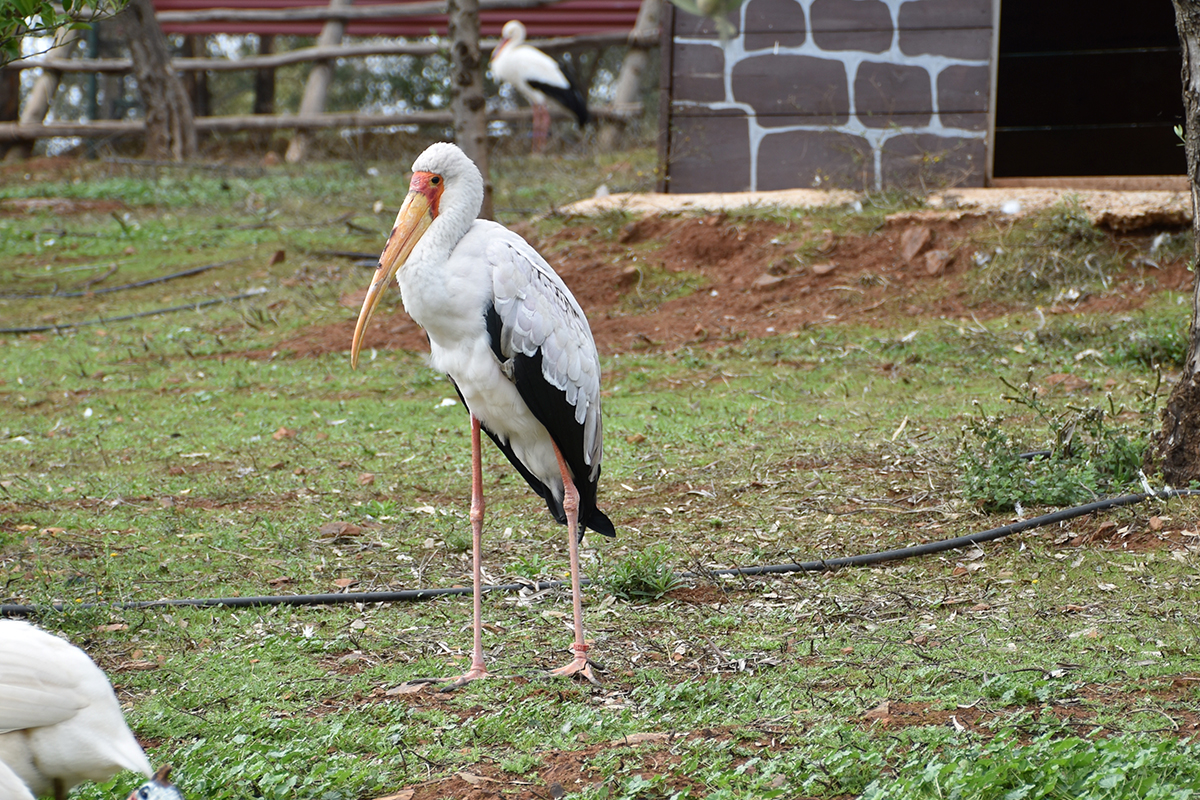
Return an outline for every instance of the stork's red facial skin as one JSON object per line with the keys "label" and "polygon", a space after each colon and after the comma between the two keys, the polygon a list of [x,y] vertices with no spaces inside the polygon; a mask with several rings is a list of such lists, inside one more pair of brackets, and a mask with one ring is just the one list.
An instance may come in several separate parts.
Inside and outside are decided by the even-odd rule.
{"label": "stork's red facial skin", "polygon": [[439,212],[439,204],[444,185],[444,181],[440,175],[427,172],[415,172],[410,182],[410,192],[416,191],[424,195],[428,204],[430,216],[435,219]]}

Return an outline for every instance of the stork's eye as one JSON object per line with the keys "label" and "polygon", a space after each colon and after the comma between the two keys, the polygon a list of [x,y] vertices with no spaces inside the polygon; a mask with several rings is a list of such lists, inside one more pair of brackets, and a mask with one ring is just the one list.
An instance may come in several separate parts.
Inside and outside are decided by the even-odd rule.
{"label": "stork's eye", "polygon": [[436,176],[431,177],[430,182],[432,185],[436,185],[440,184],[441,180],[440,176]]}

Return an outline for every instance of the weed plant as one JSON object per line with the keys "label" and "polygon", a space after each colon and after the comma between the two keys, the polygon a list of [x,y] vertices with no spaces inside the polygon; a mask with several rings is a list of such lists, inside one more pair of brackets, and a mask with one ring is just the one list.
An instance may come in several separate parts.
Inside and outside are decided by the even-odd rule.
{"label": "weed plant", "polygon": [[975,293],[982,299],[1049,303],[1077,297],[1088,290],[1107,289],[1111,276],[1120,269],[1122,262],[1120,254],[1108,236],[1093,226],[1076,198],[1069,197],[1061,203],[1019,224],[1012,224],[997,236],[989,255],[982,249],[977,257],[979,284]]}
{"label": "weed plant", "polygon": [[604,565],[600,582],[614,596],[624,600],[636,601],[655,600],[681,585],[681,579],[671,570],[668,560],[669,554],[665,547],[659,546],[637,551]]}
{"label": "weed plant", "polygon": [[919,750],[913,753],[899,780],[876,780],[862,795],[862,800],[923,800],[927,798],[958,798],[978,800],[1034,800],[1044,798],[1072,798],[1076,800],[1111,800],[1160,799],[1187,800],[1196,796],[1200,780],[1200,745],[1194,742],[1165,741],[1138,736],[1120,736],[1108,739],[1044,735],[1025,745],[1006,732],[984,746],[975,745],[948,761]]}
{"label": "weed plant", "polygon": [[[1044,426],[1046,450],[1022,446],[1005,427],[1005,417],[989,415],[973,419],[966,427],[966,435],[975,445],[966,444],[959,459],[964,498],[990,511],[1007,511],[1019,506],[1070,506],[1122,491],[1137,481],[1150,433],[1149,427],[1114,423],[1119,411],[1111,402],[1108,410],[1098,406],[1054,409],[1040,399],[1037,391],[1027,383],[1017,387],[1005,383],[1016,393],[1004,399],[1028,407]],[[1154,419],[1153,414],[1145,414],[1138,419]]]}
{"label": "weed plant", "polygon": [[1187,327],[1175,319],[1153,318],[1147,320],[1114,349],[1114,359],[1117,363],[1141,365],[1151,367],[1181,367],[1186,360],[1188,345]]}

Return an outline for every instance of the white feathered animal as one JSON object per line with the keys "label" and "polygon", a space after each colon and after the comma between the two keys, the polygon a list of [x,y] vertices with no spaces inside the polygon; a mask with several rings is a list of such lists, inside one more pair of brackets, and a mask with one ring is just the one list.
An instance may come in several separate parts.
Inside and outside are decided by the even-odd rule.
{"label": "white feathered animal", "polygon": [[70,789],[85,781],[104,781],[124,768],[150,777],[153,772],[142,749],[127,726],[118,701],[108,678],[80,648],[23,621],[0,620],[0,766],[0,785],[5,791],[3,798],[53,797],[63,800]]}
{"label": "white feathered animal", "polygon": [[515,87],[531,104],[533,115],[533,151],[540,152],[544,147],[550,124],[549,100],[553,100],[573,113],[582,128],[589,120],[586,97],[571,75],[554,59],[531,45],[525,43],[526,29],[519,20],[511,20],[502,28],[502,40],[492,53],[490,65],[494,77]]}
{"label": "white feathered animal", "polygon": [[397,278],[406,311],[428,334],[431,366],[448,374],[470,414],[472,430],[472,522],[474,566],[474,648],[471,668],[454,685],[486,676],[481,643],[481,542],[483,514],[480,432],[485,431],[535,492],[543,498],[555,519],[568,525],[574,618],[573,660],[555,674],[584,676],[595,683],[582,628],[578,541],[585,527],[611,537],[615,526],[597,506],[597,485],[601,471],[602,437],[599,358],[586,316],[559,276],[521,236],[494,222],[477,219],[483,198],[484,182],[474,163],[454,144],[441,143],[430,146],[414,161],[409,193],[401,208],[362,307],[352,342],[352,364],[356,365],[367,324],[386,287]]}
{"label": "white feathered animal", "polygon": [[126,800],[184,800],[183,796],[179,789],[170,782],[169,777],[172,768],[168,765],[164,765],[155,774],[152,779],[144,783],[130,794]]}

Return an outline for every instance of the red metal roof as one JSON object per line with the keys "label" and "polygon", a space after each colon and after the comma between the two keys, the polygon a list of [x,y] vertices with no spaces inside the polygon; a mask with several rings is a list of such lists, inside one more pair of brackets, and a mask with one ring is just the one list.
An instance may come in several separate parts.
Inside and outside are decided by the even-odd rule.
{"label": "red metal roof", "polygon": [[[516,17],[524,23],[531,38],[574,35],[633,29],[641,0],[566,0],[552,6],[506,10],[483,11],[480,16],[483,36],[498,37],[504,23]],[[186,34],[243,33],[316,36],[325,24],[319,21],[273,22],[240,22],[208,21],[193,23],[164,22],[162,26],[165,32]],[[388,20],[351,20],[347,22],[346,35],[358,36],[423,37],[433,31],[445,35],[446,19],[443,14]],[[328,0],[152,0],[156,11],[194,11],[218,8],[255,9],[279,9],[328,6]],[[356,0],[355,7],[396,3],[405,0]]]}

